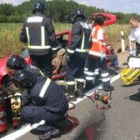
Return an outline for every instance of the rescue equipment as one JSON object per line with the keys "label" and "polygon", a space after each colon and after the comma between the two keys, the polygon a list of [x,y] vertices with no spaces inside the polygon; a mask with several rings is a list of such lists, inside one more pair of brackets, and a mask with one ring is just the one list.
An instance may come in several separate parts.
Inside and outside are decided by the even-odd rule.
{"label": "rescue equipment", "polygon": [[106,92],[103,90],[95,90],[93,94],[90,96],[86,96],[92,100],[95,106],[98,110],[105,110],[110,108],[111,106],[110,107],[111,96],[112,92],[111,91],[107,92]]}
{"label": "rescue equipment", "polygon": [[18,93],[15,93],[13,97],[11,99],[11,104],[12,118],[12,122],[13,128],[16,128],[20,126],[21,122],[20,114],[22,105],[21,96],[21,94],[17,92]]}
{"label": "rescue equipment", "polygon": [[120,77],[123,82],[125,85],[129,85],[135,81],[140,75],[140,66],[138,62],[140,62],[140,56],[139,58],[140,55],[136,57],[135,56],[131,56],[128,58],[128,62],[126,63],[128,63],[128,67],[123,69],[120,74]]}

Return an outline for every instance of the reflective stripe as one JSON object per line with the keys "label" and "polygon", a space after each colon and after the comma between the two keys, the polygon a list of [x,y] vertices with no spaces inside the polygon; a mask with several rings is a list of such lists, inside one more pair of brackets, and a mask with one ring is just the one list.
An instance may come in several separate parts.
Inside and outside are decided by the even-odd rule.
{"label": "reflective stripe", "polygon": [[88,71],[88,68],[85,67],[84,70],[87,71]]}
{"label": "reflective stripe", "polygon": [[26,33],[28,41],[28,47],[30,44],[30,38],[29,33],[29,29],[30,28],[26,27]]}
{"label": "reflective stripe", "polygon": [[54,51],[58,49],[57,47],[52,47],[52,51],[53,49]]}
{"label": "reflective stripe", "polygon": [[50,49],[52,47],[48,45],[46,46],[28,46],[29,49]]}
{"label": "reflective stripe", "polygon": [[[100,52],[90,51],[89,50],[89,54],[92,55],[101,57],[101,53]],[[105,54],[103,54],[103,57],[105,57]]]}
{"label": "reflective stripe", "polygon": [[[94,43],[94,42],[98,43],[100,41],[95,38],[92,38],[92,42]],[[101,45],[106,45],[106,43],[105,42],[101,42]]]}
{"label": "reflective stripe", "polygon": [[105,77],[109,76],[109,73],[103,73],[102,72],[101,77]]}
{"label": "reflective stripe", "polygon": [[93,76],[95,73],[87,71],[86,74],[90,76]]}
{"label": "reflective stripe", "polygon": [[99,73],[99,71],[95,71],[95,75],[98,75]]}
{"label": "reflective stripe", "polygon": [[95,69],[95,71],[99,71],[99,69]]}
{"label": "reflective stripe", "polygon": [[13,95],[16,96],[21,96],[21,93],[17,92]]}
{"label": "reflective stripe", "polygon": [[33,124],[29,126],[30,129],[34,129],[40,126],[40,125],[44,125],[46,121],[45,120],[41,120],[41,121]]}
{"label": "reflective stripe", "polygon": [[84,71],[84,74],[88,75],[87,74],[88,71]]}
{"label": "reflective stripe", "polygon": [[70,81],[65,83],[67,83],[67,85],[75,85],[75,81]]}
{"label": "reflective stripe", "polygon": [[67,52],[70,53],[74,53],[76,51],[68,49],[67,48]]}
{"label": "reflective stripe", "polygon": [[94,42],[98,43],[98,40],[96,38],[92,38],[92,42]]}
{"label": "reflective stripe", "polygon": [[91,29],[90,25],[85,22],[80,22],[81,25],[86,29]]}
{"label": "reflective stripe", "polygon": [[86,76],[86,80],[90,80],[88,81],[94,80],[94,77],[92,77]]}
{"label": "reflective stripe", "polygon": [[41,46],[45,46],[45,30],[43,25],[41,28]]}
{"label": "reflective stripe", "polygon": [[35,17],[30,17],[27,19],[27,23],[32,23],[30,22],[39,23],[43,21],[43,17],[41,17],[35,16],[37,17],[33,16]]}
{"label": "reflective stripe", "polygon": [[99,69],[95,69],[95,75],[99,75]]}
{"label": "reflective stripe", "polygon": [[41,75],[45,77],[45,75],[41,70],[39,71]]}
{"label": "reflective stripe", "polygon": [[81,52],[88,52],[90,50],[86,49],[80,49],[78,48],[74,51]]}
{"label": "reflective stripe", "polygon": [[82,39],[81,50],[85,49],[84,48],[85,36],[84,31],[83,34]]}
{"label": "reflective stripe", "polygon": [[102,82],[109,82],[110,81],[110,77],[106,78],[101,79]]}
{"label": "reflective stripe", "polygon": [[51,79],[47,78],[47,79],[41,90],[41,91],[39,95],[39,97],[43,98],[51,82]]}
{"label": "reflective stripe", "polygon": [[41,27],[41,36],[42,34],[41,41],[41,45],[43,46],[38,46],[30,45],[30,40],[29,29],[30,28],[26,27],[26,31],[28,42],[28,48],[31,49],[49,49],[52,47],[50,45],[46,45],[45,47],[45,38],[44,27]]}
{"label": "reflective stripe", "polygon": [[76,81],[81,82],[85,82],[85,79],[78,79],[77,77]]}
{"label": "reflective stripe", "polygon": [[69,95],[70,98],[76,97],[73,95]]}

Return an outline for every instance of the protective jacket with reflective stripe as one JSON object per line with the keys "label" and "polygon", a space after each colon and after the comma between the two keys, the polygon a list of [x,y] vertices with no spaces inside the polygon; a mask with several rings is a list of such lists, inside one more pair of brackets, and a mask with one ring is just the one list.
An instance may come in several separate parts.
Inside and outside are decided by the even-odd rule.
{"label": "protective jacket with reflective stripe", "polygon": [[44,73],[37,67],[33,65],[27,65],[24,69],[36,75],[40,76],[44,76],[45,77]]}
{"label": "protective jacket with reflective stripe", "polygon": [[89,54],[92,55],[99,57],[101,56],[101,52],[100,48],[99,41],[101,41],[101,45],[103,53],[104,58],[106,54],[106,46],[104,37],[103,40],[99,40],[98,37],[99,30],[102,30],[102,27],[98,25],[97,25],[93,28],[92,35],[92,44],[90,50],[89,49]]}
{"label": "protective jacket with reflective stripe", "polygon": [[52,24],[52,23],[49,18],[44,15],[37,13],[27,18],[23,26],[20,36],[20,40],[25,43],[27,43],[27,44],[29,51],[30,55],[43,55],[49,53],[51,49],[53,50],[57,49],[57,44],[55,34],[54,28]]}
{"label": "protective jacket with reflective stripe", "polygon": [[25,102],[27,103],[28,101],[28,105],[38,106],[42,106],[46,111],[50,111],[56,113],[61,113],[65,112],[68,108],[68,103],[66,97],[65,99],[65,94],[61,87],[58,85],[53,81],[51,79],[40,76],[37,76],[36,79],[36,84],[32,87],[30,91],[29,90],[28,99],[27,97],[25,98],[29,100]]}
{"label": "protective jacket with reflective stripe", "polygon": [[85,21],[85,20],[79,17],[75,19],[72,29],[72,41],[70,46],[68,50],[68,53],[72,53],[71,54],[75,52],[78,53],[87,53],[90,47],[90,40],[91,28]]}

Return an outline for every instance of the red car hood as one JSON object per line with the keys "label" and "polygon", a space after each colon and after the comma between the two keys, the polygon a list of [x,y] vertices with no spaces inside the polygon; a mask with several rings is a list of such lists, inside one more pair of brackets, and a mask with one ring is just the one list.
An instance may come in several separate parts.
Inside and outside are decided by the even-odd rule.
{"label": "red car hood", "polygon": [[1,58],[0,61],[0,89],[1,87],[1,81],[4,76],[7,75],[7,71],[6,64],[9,57],[3,57],[5,58]]}
{"label": "red car hood", "polygon": [[[9,57],[3,57],[5,58],[1,58],[0,61],[0,77],[6,75],[7,73],[7,71],[6,64]],[[0,80],[1,80],[1,79],[0,78]]]}

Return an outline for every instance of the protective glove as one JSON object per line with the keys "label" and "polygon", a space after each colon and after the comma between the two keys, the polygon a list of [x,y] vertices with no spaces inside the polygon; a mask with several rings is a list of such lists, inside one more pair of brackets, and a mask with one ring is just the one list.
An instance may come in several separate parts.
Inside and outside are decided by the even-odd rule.
{"label": "protective glove", "polygon": [[103,52],[99,53],[101,54],[100,58],[102,62],[104,59],[104,53]]}

